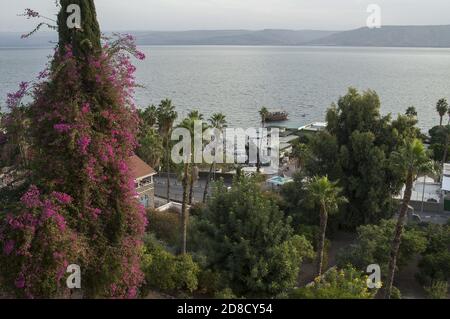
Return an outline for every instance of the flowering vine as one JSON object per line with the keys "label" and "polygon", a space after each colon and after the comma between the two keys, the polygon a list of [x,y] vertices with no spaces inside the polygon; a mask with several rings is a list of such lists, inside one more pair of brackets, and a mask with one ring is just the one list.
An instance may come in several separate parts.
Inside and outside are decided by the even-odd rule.
{"label": "flowering vine", "polygon": [[[112,297],[133,298],[137,296],[139,287],[143,280],[140,264],[143,237],[147,222],[144,209],[137,201],[128,161],[137,145],[136,136],[139,124],[133,97],[136,85],[131,57],[144,59],[145,55],[137,50],[132,37],[127,35],[109,39],[98,49],[81,49],[85,42],[69,41],[62,43],[63,26],[59,25],[60,43],[47,69],[40,73],[31,93],[32,101],[27,107],[30,124],[28,130],[30,149],[30,181],[32,185],[17,204],[12,203],[5,219],[0,222],[0,280],[4,280],[10,290],[21,296],[32,297],[48,297],[65,295],[69,292],[62,283],[66,275],[64,267],[75,262],[82,268],[83,292],[87,297]],[[29,84],[21,84],[19,91],[8,98],[10,108],[16,106],[29,88]],[[84,0],[90,5],[82,6],[83,10],[94,7],[92,0]],[[63,13],[67,1],[62,0],[60,5]],[[95,14],[84,12],[84,16],[95,18]],[[27,16],[39,17],[35,12],[30,11]],[[96,26],[94,19],[89,25]],[[73,39],[79,39],[82,34]]]}

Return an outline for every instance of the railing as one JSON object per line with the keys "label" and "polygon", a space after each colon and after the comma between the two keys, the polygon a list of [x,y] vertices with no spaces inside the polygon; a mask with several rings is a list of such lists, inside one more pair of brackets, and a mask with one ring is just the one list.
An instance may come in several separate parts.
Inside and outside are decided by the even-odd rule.
{"label": "railing", "polygon": [[154,189],[154,184],[152,183],[147,183],[149,184],[139,185],[140,186],[136,188],[137,193],[142,194],[140,193],[144,193],[150,190]]}

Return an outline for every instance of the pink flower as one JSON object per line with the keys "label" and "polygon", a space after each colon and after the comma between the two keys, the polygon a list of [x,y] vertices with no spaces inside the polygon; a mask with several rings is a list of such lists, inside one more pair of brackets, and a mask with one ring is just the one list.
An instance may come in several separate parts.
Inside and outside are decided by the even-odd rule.
{"label": "pink flower", "polygon": [[90,104],[88,103],[84,103],[81,110],[83,114],[85,114],[90,112]]}
{"label": "pink flower", "polygon": [[73,198],[69,195],[64,193],[54,192],[53,191],[52,196],[56,199],[62,204],[70,204],[73,200]]}
{"label": "pink flower", "polygon": [[136,54],[136,58],[140,60],[144,60],[146,57],[144,53],[140,51],[137,51]]}
{"label": "pink flower", "polygon": [[37,12],[29,8],[25,9],[25,14],[24,12],[23,16],[26,16],[28,19],[33,18],[39,17],[40,14]]}
{"label": "pink flower", "polygon": [[89,209],[91,213],[92,214],[94,219],[97,219],[100,214],[101,214],[101,210],[97,208],[91,208]]}
{"label": "pink flower", "polygon": [[66,228],[66,223],[65,219],[62,215],[58,213],[55,207],[53,207],[51,202],[50,201],[46,201],[44,209],[43,218],[46,219],[53,219],[56,223],[60,231],[64,231]]}
{"label": "pink flower", "polygon": [[66,223],[65,219],[62,215],[58,214],[57,214],[53,217],[57,225],[61,232],[66,230]]}
{"label": "pink flower", "polygon": [[27,90],[28,90],[29,84],[28,82],[21,82],[19,86],[19,90],[16,92],[7,94],[7,98],[6,105],[10,108],[12,108],[17,107],[20,102],[25,95]]}
{"label": "pink flower", "polygon": [[18,278],[17,278],[15,282],[15,286],[20,289],[23,289],[25,286],[25,279],[23,275],[24,274],[20,274]]}
{"label": "pink flower", "polygon": [[87,150],[91,142],[91,138],[87,136],[82,136],[78,141],[78,145],[81,153],[85,155],[86,153],[87,155]]}
{"label": "pink flower", "polygon": [[136,298],[137,294],[137,290],[136,287],[131,287],[133,288],[130,288],[128,292],[128,296],[126,296],[130,299]]}
{"label": "pink flower", "polygon": [[40,200],[40,193],[38,189],[35,185],[32,185],[27,192],[21,198],[21,202],[28,208],[34,208],[39,206],[42,204]]}
{"label": "pink flower", "polygon": [[65,133],[71,130],[71,125],[65,124],[56,124],[52,127],[59,133]]}
{"label": "pink flower", "polygon": [[41,80],[47,78],[49,75],[49,73],[48,69],[44,69],[46,70],[41,71],[38,76],[38,79]]}
{"label": "pink flower", "polygon": [[13,250],[15,246],[15,242],[13,240],[9,240],[5,243],[4,248],[4,254],[6,255],[10,255]]}
{"label": "pink flower", "polygon": [[89,178],[93,181],[97,180],[96,179],[96,174],[95,170],[96,160],[94,159],[90,159],[87,167],[86,168],[86,172]]}
{"label": "pink flower", "polygon": [[43,218],[48,219],[52,218],[52,217],[57,215],[57,213],[53,207],[46,207],[44,210]]}
{"label": "pink flower", "polygon": [[125,161],[120,161],[118,165],[119,171],[122,173],[126,173],[128,170],[128,166]]}

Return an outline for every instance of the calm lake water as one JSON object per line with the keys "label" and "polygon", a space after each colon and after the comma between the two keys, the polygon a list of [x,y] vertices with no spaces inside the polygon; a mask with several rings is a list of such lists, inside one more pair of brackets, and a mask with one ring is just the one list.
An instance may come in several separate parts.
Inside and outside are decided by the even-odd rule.
{"label": "calm lake water", "polygon": [[[382,101],[382,112],[397,114],[413,104],[418,110],[421,128],[427,129],[439,122],[434,105],[440,97],[450,97],[450,49],[373,48],[281,47],[190,46],[172,46],[168,47],[152,46],[140,48],[148,55],[146,61],[136,61],[138,82],[146,88],[138,88],[136,98],[139,105],[158,104],[161,99],[171,98],[183,117],[190,109],[199,109],[207,117],[215,112],[224,112],[232,126],[256,126],[259,121],[258,109],[263,105],[271,109],[282,109],[289,112],[290,118],[286,125],[295,127],[310,122],[323,120],[326,109],[352,86],[364,90],[370,88],[377,91]],[[7,92],[16,90],[18,82],[31,80],[44,66],[51,49],[0,49],[0,100],[3,106]]]}

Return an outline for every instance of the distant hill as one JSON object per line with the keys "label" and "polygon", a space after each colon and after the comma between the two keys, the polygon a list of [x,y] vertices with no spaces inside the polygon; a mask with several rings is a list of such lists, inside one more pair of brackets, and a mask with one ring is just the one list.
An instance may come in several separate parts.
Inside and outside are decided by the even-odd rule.
{"label": "distant hill", "polygon": [[21,39],[22,33],[10,32],[0,32],[0,47],[6,48],[11,47],[17,48],[38,47],[36,48],[43,47],[54,47],[57,41],[57,32],[38,32],[30,37],[25,39]]}
{"label": "distant hill", "polygon": [[450,47],[450,25],[442,26],[384,26],[378,29],[360,28],[355,30],[340,32],[318,39],[313,40],[308,43],[309,45],[332,46],[367,46],[390,47]]}
{"label": "distant hill", "polygon": [[[145,31],[127,32],[136,36],[138,45],[270,45],[274,46],[285,45],[289,46],[298,45],[337,46],[367,46],[390,47],[450,47],[450,25],[444,26],[384,26],[379,29],[360,28],[355,30],[345,31],[286,30],[269,29],[256,31],[246,30],[211,30],[175,31]],[[20,39],[20,33],[0,33],[0,47],[46,47],[53,46],[56,41],[56,33],[38,33],[27,39]]]}
{"label": "distant hill", "polygon": [[[329,31],[302,30],[298,31],[288,30],[262,30],[258,31],[240,30],[194,30],[192,31],[129,31],[120,33],[129,33],[136,36],[136,41],[138,45],[275,45],[301,45],[314,40],[332,35],[335,32]],[[53,46],[57,39],[56,33],[44,32],[34,34],[31,38],[21,39],[21,33],[4,33],[0,32],[0,47],[44,47]]]}
{"label": "distant hill", "polygon": [[134,32],[137,38],[137,43],[143,45],[302,45],[311,41],[329,36],[336,32],[331,31],[325,31],[303,30],[296,31],[292,30],[262,30],[258,31],[240,30],[225,30],[203,31],[200,30],[196,31],[166,32]]}

